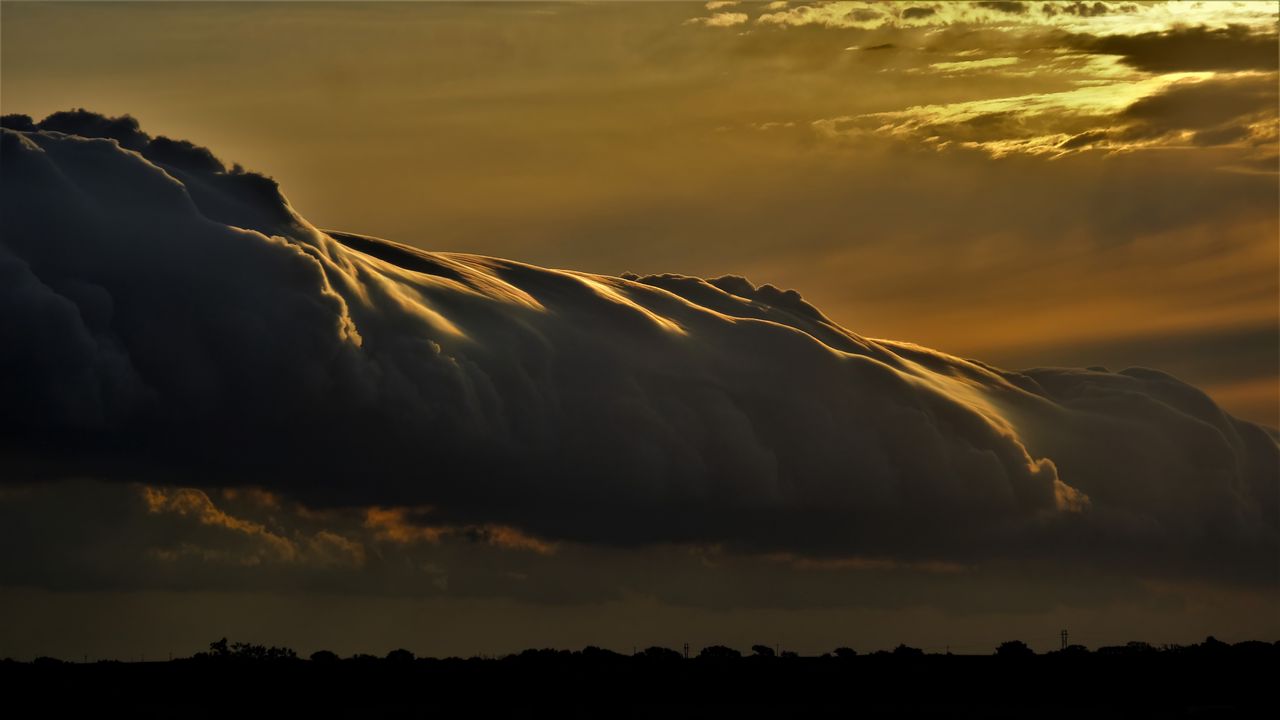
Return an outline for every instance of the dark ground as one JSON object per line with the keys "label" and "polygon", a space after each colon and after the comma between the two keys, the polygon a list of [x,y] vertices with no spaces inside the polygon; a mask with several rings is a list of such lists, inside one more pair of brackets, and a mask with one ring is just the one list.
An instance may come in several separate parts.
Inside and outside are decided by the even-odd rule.
{"label": "dark ground", "polygon": [[979,656],[924,655],[910,649],[852,657],[700,657],[686,660],[670,650],[628,657],[592,648],[579,652],[543,650],[500,659],[415,659],[403,650],[387,659],[369,657],[307,660],[225,650],[167,663],[62,663],[50,660],[0,663],[0,689],[9,707],[36,707],[40,717],[124,712],[123,717],[430,717],[434,716],[632,718],[753,717],[1115,717],[1272,717],[1279,708],[1280,646],[1268,643],[1196,646],[1161,651],[1139,647],[1053,653]]}

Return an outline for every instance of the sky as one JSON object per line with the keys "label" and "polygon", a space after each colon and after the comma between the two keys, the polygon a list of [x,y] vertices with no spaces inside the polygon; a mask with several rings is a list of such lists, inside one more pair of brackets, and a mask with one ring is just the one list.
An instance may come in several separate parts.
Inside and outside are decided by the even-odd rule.
{"label": "sky", "polygon": [[[298,259],[278,249],[208,254],[214,270],[177,272],[161,246],[117,246],[110,254],[24,244],[27,237],[101,233],[110,223],[53,226],[34,201],[5,207],[6,245],[32,275],[72,301],[95,334],[89,306],[165,329],[179,316],[113,290],[169,273],[191,280],[189,321],[165,341],[226,375],[243,402],[143,359],[159,340],[139,334],[117,337],[138,371],[121,374],[97,356],[91,390],[73,397],[72,377],[30,362],[23,418],[5,416],[7,461],[21,480],[0,486],[5,545],[27,549],[2,566],[0,608],[32,621],[0,631],[0,655],[130,656],[190,652],[219,637],[381,654],[401,644],[423,654],[503,653],[529,646],[782,643],[804,652],[910,644],[984,651],[1013,636],[1048,650],[1064,625],[1085,644],[1276,638],[1275,433],[1224,418],[1164,379],[1125,367],[1156,368],[1198,388],[1241,421],[1280,425],[1280,280],[1276,7],[1274,3],[134,3],[4,3],[0,4],[0,108],[38,120],[70,108],[136,118],[143,133],[190,141],[277,182],[291,209],[208,210],[242,191],[179,157],[171,173],[217,222],[312,247],[324,281],[273,273]],[[697,313],[624,282],[594,280],[589,300],[543,297],[568,275],[527,272],[520,264],[639,279],[729,319],[749,312],[718,293],[775,307],[760,318],[820,339],[823,353]],[[826,486],[832,468],[856,468],[855,477],[928,477],[906,504]],[[255,356],[215,317],[295,297],[296,315],[269,317]],[[481,366],[496,389],[422,395],[431,378],[470,372],[411,360],[423,351]],[[446,266],[521,322],[505,325],[472,299],[402,272],[420,262]],[[168,185],[140,178],[131,216],[116,219],[139,239],[155,234]],[[578,444],[544,446],[545,405],[516,399],[526,372],[536,399],[558,393]],[[126,160],[89,164],[51,138],[36,143],[65,176],[95,178]],[[272,431],[275,407],[306,415],[306,431],[277,447],[236,426]],[[904,383],[829,365],[831,351],[875,358],[910,377]],[[1100,368],[1026,372],[1053,406],[1024,398],[990,368]],[[624,323],[619,305],[694,334],[685,345]],[[85,252],[111,303],[65,287],[89,282],[67,258]],[[293,386],[261,368],[309,367],[318,353],[335,360]],[[336,232],[376,236],[444,255],[406,256]],[[120,410],[156,402],[173,437]],[[1015,488],[1013,506],[986,496],[990,465]],[[661,423],[698,438],[668,468],[648,451],[684,448]],[[406,452],[393,440],[407,427],[443,444]],[[430,493],[403,479],[412,467],[469,481],[430,480]],[[502,483],[523,462],[544,494]],[[83,351],[40,335],[43,359]],[[500,423],[511,447],[473,447]],[[459,448],[496,459],[478,469],[449,454]],[[350,346],[380,354],[376,380]],[[942,516],[968,534],[920,531]],[[131,148],[169,169],[150,138]],[[638,363],[668,384],[633,384]],[[731,409],[700,393],[707,384],[729,393]],[[517,316],[530,301],[552,309],[547,316]],[[576,405],[570,392],[619,400]],[[1051,510],[1068,519],[1026,529]],[[927,428],[902,408],[927,408]],[[774,384],[779,397],[743,403]],[[160,389],[144,403],[133,384]],[[60,129],[91,135],[81,120]]]}

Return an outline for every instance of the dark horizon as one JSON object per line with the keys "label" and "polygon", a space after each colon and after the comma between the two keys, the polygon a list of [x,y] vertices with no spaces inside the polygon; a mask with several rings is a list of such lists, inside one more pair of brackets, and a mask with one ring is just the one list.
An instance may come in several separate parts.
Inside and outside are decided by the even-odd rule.
{"label": "dark horizon", "polygon": [[715,707],[748,718],[833,710],[875,717],[942,711],[949,717],[1059,716],[1210,715],[1214,717],[1247,717],[1275,706],[1270,682],[1280,657],[1280,643],[1223,644],[1211,638],[1191,647],[1157,649],[1140,642],[1090,653],[1075,645],[1039,656],[1018,641],[1005,641],[990,655],[929,655],[906,645],[864,656],[842,647],[820,657],[800,657],[757,644],[749,656],[715,645],[688,659],[670,648],[651,647],[628,656],[589,646],[578,652],[531,649],[505,658],[420,658],[401,648],[382,657],[366,656],[344,659],[323,651],[301,660],[286,649],[228,642],[225,637],[194,657],[164,662],[69,664],[47,659],[28,664],[0,661],[0,679],[14,683],[13,701],[42,698],[50,711],[108,707],[158,715],[178,709],[200,717],[230,711],[262,715],[286,706],[289,711],[350,712],[379,717],[465,706],[475,715],[517,712],[523,717],[693,717]]}
{"label": "dark horizon", "polygon": [[1061,630],[1059,636],[1065,644],[1040,653],[1020,639],[1008,639],[992,645],[989,652],[978,652],[975,645],[957,646],[915,647],[902,643],[890,648],[862,651],[842,644],[820,653],[802,653],[782,643],[752,645],[746,652],[722,643],[693,648],[686,643],[674,648],[660,645],[635,646],[628,652],[590,645],[577,649],[550,647],[527,648],[509,653],[436,656],[422,655],[402,647],[393,648],[382,654],[358,652],[345,656],[321,648],[304,655],[289,647],[257,644],[223,638],[210,642],[207,648],[185,655],[169,653],[164,658],[141,655],[135,658],[103,657],[60,658],[42,654],[26,660],[9,657],[0,658],[0,662],[43,664],[147,663],[220,660],[243,662],[276,662],[291,661],[331,662],[348,661],[367,662],[383,660],[391,662],[417,661],[498,661],[515,659],[584,657],[589,659],[637,657],[666,660],[793,659],[906,658],[935,656],[1023,658],[1037,656],[1085,657],[1091,655],[1118,657],[1136,657],[1158,654],[1238,652],[1257,657],[1280,659],[1280,640],[1270,641],[1252,639],[1226,643],[1211,635],[1197,644],[1154,644],[1140,640],[1092,648],[1064,637]]}

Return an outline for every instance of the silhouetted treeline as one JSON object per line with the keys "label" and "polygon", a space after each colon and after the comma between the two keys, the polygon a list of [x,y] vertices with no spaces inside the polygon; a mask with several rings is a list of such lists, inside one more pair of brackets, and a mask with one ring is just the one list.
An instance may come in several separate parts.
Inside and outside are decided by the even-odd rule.
{"label": "silhouetted treeline", "polygon": [[[527,649],[521,652],[500,657],[474,656],[471,661],[537,663],[650,663],[695,660],[708,662],[727,661],[800,660],[801,656],[795,652],[758,644],[746,655],[736,649],[721,645],[706,646],[687,658],[679,651],[664,647],[655,646],[627,654],[593,646],[577,651],[557,649]],[[1093,650],[1078,644],[1041,654],[1042,657],[1079,658],[1095,655],[1102,657],[1148,657],[1160,655],[1168,657],[1236,659],[1280,659],[1280,641],[1270,643],[1253,640],[1229,644],[1210,636],[1199,644],[1155,646],[1142,641],[1131,641],[1123,645],[1103,646]],[[225,637],[209,644],[209,649],[174,661],[300,661],[300,657],[292,648],[257,645],[241,642],[230,643]],[[332,651],[320,650],[312,653],[308,660],[318,663],[368,663],[443,662],[437,658],[417,657],[409,650],[400,648],[391,651],[384,657],[367,654],[357,654],[344,659]],[[849,660],[857,657],[904,659],[961,655],[948,652],[930,654],[921,649],[901,644],[891,650],[880,650],[860,656],[858,652],[847,647],[839,647],[821,655],[802,658],[808,660]],[[1020,639],[999,643],[992,651],[993,656],[1006,659],[1034,658],[1038,654]],[[51,658],[36,658],[36,663],[57,663],[61,661]],[[451,657],[445,661],[460,662],[461,658]]]}
{"label": "silhouetted treeline", "polygon": [[923,712],[951,716],[1018,717],[1034,711],[1039,717],[1183,715],[1248,716],[1276,709],[1274,680],[1280,667],[1280,644],[1255,641],[1227,644],[1210,637],[1197,645],[1157,647],[1141,642],[1090,649],[1077,645],[1039,655],[1017,639],[1001,643],[984,655],[937,654],[906,646],[862,654],[844,646],[818,656],[805,656],[767,645],[754,645],[748,653],[717,644],[689,654],[660,646],[625,654],[591,646],[579,651],[532,649],[498,658],[419,658],[402,647],[381,657],[363,654],[345,658],[324,649],[302,659],[293,649],[219,640],[189,658],[147,663],[67,663],[44,657],[30,663],[0,661],[0,677],[11,698],[40,699],[51,711],[111,707],[129,708],[133,717],[202,717],[245,712],[348,714],[360,717],[420,714],[464,702],[478,714],[572,717],[691,717],[714,705],[746,717],[806,716],[814,711],[873,715]]}

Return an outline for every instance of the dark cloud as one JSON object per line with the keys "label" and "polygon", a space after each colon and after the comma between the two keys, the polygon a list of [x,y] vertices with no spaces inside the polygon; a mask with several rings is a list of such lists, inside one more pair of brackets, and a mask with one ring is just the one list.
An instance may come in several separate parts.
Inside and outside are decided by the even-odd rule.
{"label": "dark cloud", "polygon": [[929,17],[937,13],[936,9],[932,7],[926,7],[914,6],[903,9],[901,17],[905,19],[917,19]]}
{"label": "dark cloud", "polygon": [[1026,13],[1027,7],[1026,3],[1014,1],[1001,0],[997,1],[981,1],[976,3],[977,6],[983,8],[1009,14],[1016,14],[1020,15]]}
{"label": "dark cloud", "polygon": [[167,173],[180,180],[203,214],[216,221],[238,226],[266,230],[278,223],[290,224],[292,219],[274,181],[257,173],[247,173],[237,165],[229,169],[209,150],[184,140],[175,140],[162,136],[152,137],[141,130],[137,120],[129,115],[110,118],[81,109],[56,112],[34,125],[26,115],[8,115],[0,125],[7,128],[50,131],[90,138],[113,139],[123,148],[137,152],[150,161],[164,167]]}
{"label": "dark cloud", "polygon": [[1119,596],[1142,598],[1149,591],[1139,579],[1090,564],[1056,562],[1054,576],[1025,584],[1021,562],[994,559],[971,565],[937,562],[903,562],[883,557],[810,558],[789,553],[740,554],[709,546],[662,545],[636,549],[560,543],[549,553],[508,541],[498,528],[473,528],[443,533],[426,509],[311,512],[273,496],[255,492],[154,487],[98,481],[74,480],[0,488],[0,541],[29,551],[0,556],[0,595],[14,587],[51,589],[60,592],[258,592],[425,599],[449,597],[472,601],[502,598],[542,605],[615,602],[642,597],[675,606],[721,610],[752,608],[804,609],[933,607],[951,612],[1047,612],[1109,605]]}
{"label": "dark cloud", "polygon": [[5,477],[10,482],[74,476],[210,487],[255,484],[312,507],[433,506],[432,522],[461,527],[508,527],[538,538],[600,546],[670,543],[715,544],[738,552],[887,557],[903,562],[1061,561],[1170,574],[1275,580],[1278,446],[1272,434],[1225,414],[1205,394],[1160,372],[1047,369],[1011,373],[911,345],[866,339],[841,328],[795,293],[729,276],[709,281],[677,274],[622,278],[545,269],[509,260],[416,250],[373,238],[320,232],[291,210],[270,179],[221,166],[206,150],[182,142],[151,140],[130,119],[68,114],[57,119],[62,130],[4,131],[0,317]]}
{"label": "dark cloud", "polygon": [[1067,14],[1082,17],[1094,17],[1104,15],[1110,12],[1133,12],[1138,9],[1133,5],[1126,5],[1113,8],[1102,2],[1087,3],[1083,2],[1074,2],[1072,3],[1046,3],[1041,6],[1041,10],[1045,15],[1052,16],[1059,14]]}
{"label": "dark cloud", "polygon": [[1085,148],[1107,139],[1109,133],[1104,130],[1097,130],[1095,131],[1088,131],[1077,134],[1060,143],[1058,147],[1064,150],[1071,150]]}
{"label": "dark cloud", "polygon": [[55,112],[38,123],[38,129],[88,137],[115,139],[124,148],[136,151],[143,151],[150,142],[150,137],[141,131],[137,119],[127,115],[113,118],[104,116],[81,109]]}
{"label": "dark cloud", "polygon": [[1252,32],[1245,26],[1234,25],[1215,30],[1203,26],[1181,27],[1161,32],[1152,32],[1135,35],[1116,35],[1097,37],[1086,35],[1070,36],[1071,46],[1093,53],[1121,56],[1122,61],[1135,68],[1150,72],[1273,70],[1277,68],[1279,42],[1275,33],[1261,34]]}
{"label": "dark cloud", "polygon": [[879,11],[868,8],[855,8],[847,13],[845,17],[855,22],[866,22],[881,19],[883,16]]}
{"label": "dark cloud", "polygon": [[[1025,367],[1039,362],[1038,358],[1050,356],[1067,365],[1086,366],[1126,367],[1141,364],[1153,364],[1182,378],[1194,378],[1196,382],[1206,385],[1229,384],[1272,377],[1280,368],[1280,345],[1277,341],[1275,323],[1264,322],[1226,328],[1216,328],[1193,332],[1164,333],[1146,336],[1129,336],[1100,340],[1064,343],[1045,348],[1006,349],[990,358],[1006,367]],[[1274,417],[1277,397],[1269,397]],[[1269,398],[1259,398],[1264,404]]]}
{"label": "dark cloud", "polygon": [[1279,98],[1275,77],[1222,78],[1206,81],[1177,83],[1159,93],[1137,100],[1118,115],[1119,121],[1131,123],[1126,134],[1135,137],[1154,137],[1181,130],[1219,133],[1220,138],[1232,135],[1239,137],[1245,133],[1247,124],[1260,121],[1274,123],[1277,103]]}
{"label": "dark cloud", "polygon": [[1167,363],[1181,374],[1196,375],[1210,382],[1225,382],[1243,378],[1264,377],[1280,368],[1280,346],[1276,342],[1274,325],[1258,324],[1237,328],[1231,328],[1185,337],[1164,337],[1132,339],[1080,350],[1080,355],[1106,348],[1104,357],[1141,352],[1147,355],[1158,355],[1168,358]]}
{"label": "dark cloud", "polygon": [[1215,128],[1196,131],[1192,138],[1192,144],[1205,147],[1211,146],[1232,144],[1247,139],[1250,135],[1249,127],[1241,125],[1225,125]]}
{"label": "dark cloud", "polygon": [[33,131],[38,129],[34,123],[31,117],[23,114],[7,114],[0,117],[0,126],[8,129],[20,131]]}
{"label": "dark cloud", "polygon": [[896,46],[892,43],[882,43],[863,48],[863,50],[870,51],[886,50],[895,49]]}

